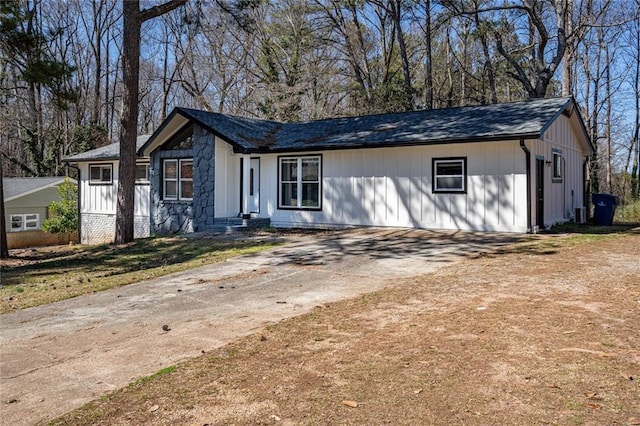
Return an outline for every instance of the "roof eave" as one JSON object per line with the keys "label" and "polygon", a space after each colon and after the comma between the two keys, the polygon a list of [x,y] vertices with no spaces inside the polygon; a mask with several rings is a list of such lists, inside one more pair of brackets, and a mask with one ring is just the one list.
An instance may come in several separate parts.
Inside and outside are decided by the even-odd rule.
{"label": "roof eave", "polygon": [[575,114],[577,114],[577,120],[580,127],[582,131],[589,150],[590,151],[589,156],[592,156],[595,152],[595,148],[588,133],[580,112],[578,105],[573,96],[571,96],[567,101],[541,129],[540,134],[540,139],[542,139],[544,135],[551,125],[563,114],[569,110],[569,108],[573,108],[575,110],[569,111],[568,118]]}
{"label": "roof eave", "polygon": [[72,164],[84,162],[91,162],[112,161],[120,159],[118,158],[120,157],[110,156],[109,157],[91,158],[82,158],[78,159],[68,158],[63,159],[62,162],[64,162]]}
{"label": "roof eave", "polygon": [[[155,140],[178,114],[187,120],[198,125],[211,133],[215,136],[223,139],[232,146],[235,152],[245,153],[249,148],[239,143],[226,135],[223,134],[213,127],[191,114],[185,109],[178,107],[177,106],[163,122],[159,128],[151,135],[146,143],[142,146],[138,152],[140,154],[145,154],[148,158],[152,151],[159,147],[162,143],[154,144]],[[178,130],[172,134],[178,133]],[[179,129],[183,129],[182,125]]]}
{"label": "roof eave", "polygon": [[325,145],[319,144],[307,147],[289,148],[264,148],[237,150],[234,149],[234,153],[243,154],[257,154],[288,153],[322,151],[351,150],[402,147],[469,143],[491,142],[502,141],[518,141],[521,139],[539,139],[541,134],[528,132],[529,133],[520,133],[457,139],[444,139],[417,141],[388,141],[377,143],[364,143],[356,146],[354,145],[349,146]]}
{"label": "roof eave", "polygon": [[6,202],[14,200],[52,187],[56,186],[65,181],[65,179],[69,179],[72,183],[77,184],[77,182],[74,178],[61,177],[61,179],[49,184],[39,187],[35,189],[23,192],[7,198],[4,201]]}

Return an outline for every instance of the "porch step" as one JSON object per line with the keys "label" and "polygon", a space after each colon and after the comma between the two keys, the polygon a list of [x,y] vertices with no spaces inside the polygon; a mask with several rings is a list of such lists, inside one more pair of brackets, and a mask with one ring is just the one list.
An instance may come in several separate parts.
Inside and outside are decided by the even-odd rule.
{"label": "porch step", "polygon": [[235,217],[231,217],[229,218],[214,218],[214,225],[207,230],[211,232],[232,233],[261,228],[264,228],[270,226],[270,218],[254,218],[246,219]]}

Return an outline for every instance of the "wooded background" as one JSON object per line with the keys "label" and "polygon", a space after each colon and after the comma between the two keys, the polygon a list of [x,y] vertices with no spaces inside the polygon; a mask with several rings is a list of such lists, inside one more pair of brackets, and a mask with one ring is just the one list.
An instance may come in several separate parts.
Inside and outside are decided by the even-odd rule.
{"label": "wooded background", "polygon": [[[256,0],[218,1],[190,0],[187,4],[142,25],[141,41],[138,134],[152,133],[175,105],[257,118],[290,121],[512,101],[535,97],[575,95],[592,140],[599,150],[593,164],[592,190],[614,193],[625,199],[638,198],[638,153],[640,122],[640,0],[513,0],[509,2],[486,0],[286,0],[275,2]],[[41,176],[65,174],[63,157],[118,141],[120,135],[123,86],[122,79],[122,0],[32,0],[0,2],[0,142],[4,176]],[[146,9],[155,3],[141,2]]]}

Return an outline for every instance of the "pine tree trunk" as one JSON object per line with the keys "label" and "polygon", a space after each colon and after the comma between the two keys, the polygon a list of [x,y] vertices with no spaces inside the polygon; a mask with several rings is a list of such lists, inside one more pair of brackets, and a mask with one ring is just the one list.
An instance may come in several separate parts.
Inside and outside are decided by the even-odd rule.
{"label": "pine tree trunk", "polygon": [[431,41],[432,37],[431,32],[431,0],[425,0],[425,74],[425,107],[428,109],[433,109],[433,76],[432,45]]}
{"label": "pine tree trunk", "polygon": [[140,35],[141,21],[140,17],[139,0],[123,0],[123,19],[124,23],[123,38],[123,107],[121,121],[117,203],[115,244],[121,244],[133,241],[134,233],[134,204],[136,147],[137,129],[137,112],[139,80]]}
{"label": "pine tree trunk", "polygon": [[123,0],[123,65],[123,107],[121,119],[120,144],[116,222],[115,244],[122,244],[133,241],[134,235],[134,208],[137,126],[139,79],[140,35],[142,22],[169,12],[181,5],[185,4],[187,0],[171,0],[163,4],[140,11],[139,0]]}
{"label": "pine tree trunk", "polygon": [[0,158],[0,258],[5,259],[9,257],[8,246],[6,232],[5,209],[4,198],[3,181],[2,174],[3,176],[2,163],[3,162]]}

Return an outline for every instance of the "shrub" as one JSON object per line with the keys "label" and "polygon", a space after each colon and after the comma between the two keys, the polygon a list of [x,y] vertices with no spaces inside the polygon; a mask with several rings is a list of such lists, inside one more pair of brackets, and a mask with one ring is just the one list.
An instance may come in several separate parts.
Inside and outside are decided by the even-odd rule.
{"label": "shrub", "polygon": [[64,233],[76,231],[78,227],[78,190],[76,185],[67,179],[58,188],[58,193],[60,197],[60,201],[53,201],[48,207],[52,217],[44,221],[41,228],[46,232],[53,233]]}

